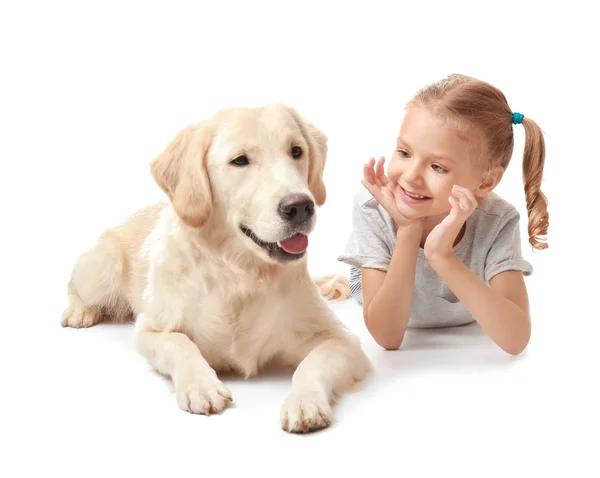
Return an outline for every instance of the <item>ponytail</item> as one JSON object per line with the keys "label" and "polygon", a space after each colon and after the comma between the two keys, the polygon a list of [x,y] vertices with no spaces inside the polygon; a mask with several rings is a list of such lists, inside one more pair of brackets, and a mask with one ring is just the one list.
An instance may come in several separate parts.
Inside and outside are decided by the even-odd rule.
{"label": "ponytail", "polygon": [[545,144],[542,131],[538,125],[532,120],[528,118],[523,118],[522,123],[526,134],[523,161],[523,177],[526,200],[528,219],[528,232],[530,244],[536,249],[545,249],[549,246],[544,241],[547,234],[549,223],[549,215],[547,209],[547,201],[546,197],[541,190],[541,186],[545,156]]}

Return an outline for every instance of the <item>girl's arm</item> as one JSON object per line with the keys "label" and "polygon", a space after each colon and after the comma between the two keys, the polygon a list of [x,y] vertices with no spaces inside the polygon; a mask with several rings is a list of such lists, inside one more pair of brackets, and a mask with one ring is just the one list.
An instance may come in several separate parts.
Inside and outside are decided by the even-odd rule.
{"label": "girl's arm", "polygon": [[431,266],[452,291],[492,340],[506,352],[512,355],[517,355],[523,351],[529,342],[531,330],[528,297],[526,288],[521,271],[507,271],[499,273],[490,280],[490,287],[464,265],[456,256],[452,255],[447,257],[437,257],[430,261]]}
{"label": "girl's arm", "polygon": [[400,347],[404,337],[409,318],[414,285],[417,259],[422,229],[422,225],[419,221],[407,226],[399,227],[396,237],[396,244],[387,273],[377,269],[362,268],[363,315],[367,329],[379,345],[389,350],[394,350]]}
{"label": "girl's arm", "polygon": [[491,279],[489,286],[460,261],[453,253],[453,243],[465,221],[477,207],[477,201],[469,190],[455,185],[449,201],[452,207],[448,216],[428,234],[424,247],[424,252],[431,266],[495,343],[509,354],[516,355],[523,351],[529,341],[531,328],[527,293],[521,271],[510,270],[499,273]]}
{"label": "girl's arm", "polygon": [[395,191],[400,186],[391,184],[384,172],[385,158],[381,157],[374,169],[375,161],[372,157],[364,166],[362,183],[390,215],[397,227],[396,242],[387,273],[378,269],[362,268],[363,315],[367,328],[377,343],[388,350],[394,350],[400,347],[405,333],[410,314],[418,254],[423,228],[423,220],[409,220],[400,213],[396,203]]}

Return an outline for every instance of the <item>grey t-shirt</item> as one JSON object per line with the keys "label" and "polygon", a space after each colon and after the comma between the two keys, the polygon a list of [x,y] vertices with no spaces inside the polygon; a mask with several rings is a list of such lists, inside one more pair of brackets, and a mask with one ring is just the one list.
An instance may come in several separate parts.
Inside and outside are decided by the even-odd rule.
{"label": "grey t-shirt", "polygon": [[[494,193],[490,193],[467,220],[465,233],[454,249],[455,254],[471,271],[488,284],[494,275],[507,270],[519,270],[528,277],[533,271],[532,265],[522,257],[520,235],[519,214],[516,208]],[[374,268],[387,271],[389,266],[396,241],[396,226],[391,217],[366,189],[362,188],[353,197],[352,231],[344,251],[337,259],[350,265],[350,295],[362,305],[361,268]],[[452,292],[429,265],[422,248],[419,248],[411,310],[408,326],[420,328],[454,326],[474,322],[473,318]]]}

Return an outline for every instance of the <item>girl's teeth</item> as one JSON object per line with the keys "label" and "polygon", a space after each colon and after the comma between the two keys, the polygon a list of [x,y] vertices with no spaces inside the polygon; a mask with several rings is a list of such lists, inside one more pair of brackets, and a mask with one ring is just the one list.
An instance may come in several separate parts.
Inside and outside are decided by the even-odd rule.
{"label": "girl's teeth", "polygon": [[423,199],[426,197],[424,196],[418,195],[407,192],[406,192],[408,196],[409,196],[413,198],[419,199]]}

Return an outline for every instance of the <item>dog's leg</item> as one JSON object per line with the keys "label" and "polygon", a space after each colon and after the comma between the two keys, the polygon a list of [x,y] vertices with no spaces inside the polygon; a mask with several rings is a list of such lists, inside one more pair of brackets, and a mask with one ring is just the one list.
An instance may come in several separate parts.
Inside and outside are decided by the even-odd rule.
{"label": "dog's leg", "polygon": [[119,297],[123,271],[123,256],[118,239],[114,234],[108,232],[101,235],[95,246],[81,255],[75,263],[68,286],[69,305],[62,315],[61,322],[62,327],[69,326],[79,328],[93,326],[102,319],[102,309],[114,317],[118,314],[117,306],[120,302]]}
{"label": "dog's leg", "polygon": [[178,404],[183,410],[200,414],[220,413],[232,399],[231,393],[218,378],[216,373],[205,360],[197,346],[187,335],[177,332],[163,332],[157,331],[143,325],[143,318],[139,317],[136,325],[135,338],[137,349],[151,364],[159,372],[172,378]]}
{"label": "dog's leg", "polygon": [[337,336],[325,337],[319,340],[315,340],[314,347],[299,364],[292,378],[292,390],[281,410],[281,425],[283,429],[292,432],[307,432],[326,427],[331,423],[333,415],[330,403],[335,396],[345,391],[356,382],[362,380],[371,369],[371,365],[356,339],[350,335],[344,336],[338,332]]}
{"label": "dog's leg", "polygon": [[68,287],[68,296],[69,304],[67,308],[63,313],[61,319],[61,324],[63,327],[86,328],[94,325],[101,321],[101,308],[97,305],[86,305],[79,296],[73,285],[72,281],[70,281]]}

